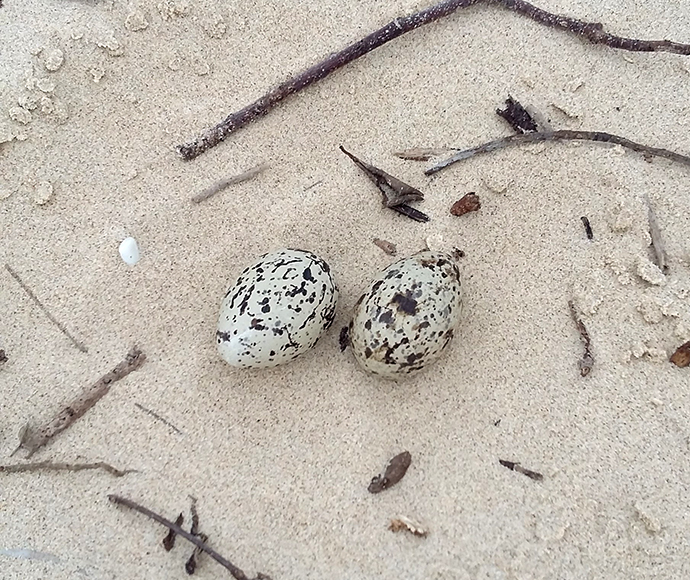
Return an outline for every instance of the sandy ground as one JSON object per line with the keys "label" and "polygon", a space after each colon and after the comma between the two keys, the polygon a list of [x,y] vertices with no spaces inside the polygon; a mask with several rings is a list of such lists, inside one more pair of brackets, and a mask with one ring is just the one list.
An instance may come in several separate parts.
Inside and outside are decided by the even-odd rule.
{"label": "sandy ground", "polygon": [[[414,0],[228,2],[176,0],[142,2],[4,0],[0,15],[0,263],[8,263],[89,352],[79,352],[3,268],[0,272],[0,341],[9,359],[0,369],[0,450],[7,464],[22,424],[46,420],[139,344],[149,359],[68,430],[35,455],[35,460],[102,461],[141,472],[118,479],[102,472],[5,474],[0,485],[0,576],[9,579],[183,578],[190,547],[181,540],[170,554],[161,548],[164,529],[140,515],[108,503],[107,493],[123,494],[173,519],[197,496],[202,529],[216,549],[252,576],[261,571],[276,580],[338,578],[483,579],[686,578],[690,576],[690,369],[677,369],[667,358],[690,334],[690,186],[688,167],[597,144],[547,144],[478,157],[428,179],[423,164],[397,159],[392,152],[415,146],[470,146],[511,132],[494,111],[509,94],[536,108],[558,128],[602,130],[689,154],[690,57],[667,54],[633,54],[591,45],[492,6],[473,7],[393,41],[290,100],[193,162],[182,162],[173,148],[257,97],[287,76],[395,18],[426,6]],[[446,358],[417,377],[395,385],[367,376],[338,345],[338,332],[369,279],[393,260],[370,242],[374,236],[390,240],[404,256],[431,244],[464,249],[465,317]],[[310,249],[330,262],[342,291],[335,324],[312,351],[290,365],[263,372],[234,370],[218,358],[213,339],[220,300],[236,275],[258,255],[284,246]],[[685,2],[538,0],[541,7],[604,23],[620,35],[690,41],[690,9]],[[424,191],[429,224],[418,224],[381,207],[379,193],[338,149],[339,144]],[[413,464],[401,484],[376,496],[366,486],[393,455],[409,449]],[[189,199],[216,180],[265,161],[271,169],[196,206]],[[665,277],[652,264],[645,197],[649,196],[666,240],[670,269]],[[566,304],[573,298],[591,333],[596,367],[582,378],[576,364],[584,349]],[[417,519],[430,528],[427,539],[386,530],[398,514]],[[448,207],[468,190],[479,193],[482,209],[460,218],[449,215]],[[130,268],[118,257],[118,242],[130,234],[140,242],[142,261]],[[514,460],[545,475],[541,483],[500,466],[498,459]],[[198,579],[230,577],[217,563],[201,556]],[[153,410],[177,427],[178,433],[134,405]],[[595,239],[585,238],[582,215],[591,220]]]}

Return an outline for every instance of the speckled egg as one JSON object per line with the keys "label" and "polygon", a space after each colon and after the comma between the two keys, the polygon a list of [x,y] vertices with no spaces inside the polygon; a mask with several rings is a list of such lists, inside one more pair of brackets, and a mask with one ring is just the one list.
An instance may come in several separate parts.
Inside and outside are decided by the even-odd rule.
{"label": "speckled egg", "polygon": [[397,379],[417,372],[438,359],[451,340],[462,312],[462,291],[459,273],[455,260],[451,255],[427,250],[397,261],[382,272],[356,304],[349,327],[349,341],[356,360],[369,373],[391,379]]}
{"label": "speckled egg", "polygon": [[232,366],[246,368],[268,368],[289,362],[313,347],[321,335],[331,324],[335,315],[338,289],[327,263],[311,252],[294,249],[284,249],[261,256],[255,263],[244,270],[222,301],[216,337],[218,349],[222,358]]}

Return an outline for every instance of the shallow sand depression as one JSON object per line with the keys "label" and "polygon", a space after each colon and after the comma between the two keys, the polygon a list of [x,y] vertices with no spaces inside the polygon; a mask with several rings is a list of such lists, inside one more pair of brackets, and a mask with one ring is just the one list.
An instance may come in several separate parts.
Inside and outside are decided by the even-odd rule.
{"label": "shallow sand depression", "polygon": [[[689,155],[690,55],[623,51],[592,43],[493,5],[474,5],[395,39],[300,92],[192,161],[183,161],[175,149],[301,70],[397,18],[428,6],[412,0],[224,3],[188,0],[142,2],[2,0],[0,11],[0,345],[0,465],[26,463],[26,448],[11,457],[24,424],[44,425],[118,364],[136,344],[147,358],[68,428],[51,438],[28,461],[106,464],[135,472],[120,477],[103,470],[0,473],[0,576],[9,580],[182,578],[193,547],[180,536],[169,553],[161,545],[166,528],[107,499],[111,493],[133,500],[173,521],[182,512],[186,531],[191,526],[190,495],[196,498],[200,528],[211,546],[252,578],[261,572],[275,580],[338,578],[491,579],[684,578],[690,574],[687,536],[690,499],[690,370],[668,362],[675,349],[690,338],[690,168],[608,144],[585,142],[536,143],[476,156],[427,178],[428,163],[401,159],[393,153],[412,148],[469,148],[513,133],[496,111],[512,95],[553,129],[601,131]],[[449,252],[458,247],[464,296],[463,318],[444,357],[417,376],[395,383],[368,376],[339,345],[339,334],[368,283],[390,263],[427,247]],[[214,339],[221,300],[242,269],[262,254],[284,247],[310,250],[329,263],[341,290],[334,324],[313,349],[288,365],[266,370],[233,369],[218,356]],[[537,0],[543,9],[594,22],[622,37],[690,42],[690,6],[665,2]],[[422,224],[382,206],[380,192],[339,146],[423,192],[424,200],[410,204],[431,218]],[[372,495],[367,486],[402,451],[410,451],[411,464],[398,484]],[[668,269],[662,272],[650,243],[649,206],[664,240]],[[195,204],[193,197],[264,162],[266,169]],[[586,351],[569,300],[589,333],[594,364],[584,378],[578,364]],[[194,575],[202,580],[232,576],[204,553]],[[480,210],[453,216],[449,207],[471,191],[482,201]],[[128,236],[136,240],[140,260],[126,265],[117,249]],[[397,245],[395,258],[373,243],[374,237]],[[581,216],[592,224],[589,240]]]}

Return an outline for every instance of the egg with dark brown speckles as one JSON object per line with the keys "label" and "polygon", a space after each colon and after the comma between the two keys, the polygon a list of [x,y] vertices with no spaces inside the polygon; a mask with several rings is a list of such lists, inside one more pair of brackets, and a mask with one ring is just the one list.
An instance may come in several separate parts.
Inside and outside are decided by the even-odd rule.
{"label": "egg with dark brown speckles", "polygon": [[334,319],[338,290],[329,266],[326,262],[311,252],[293,249],[283,249],[260,257],[256,262],[244,270],[222,301],[216,336],[218,350],[223,359],[232,366],[244,368],[268,368],[289,362],[312,348]]}
{"label": "egg with dark brown speckles", "polygon": [[455,259],[448,254],[426,250],[393,263],[376,278],[356,304],[349,327],[349,342],[357,362],[369,373],[388,379],[398,379],[418,372],[439,358],[451,340],[462,313],[462,290],[459,272]]}

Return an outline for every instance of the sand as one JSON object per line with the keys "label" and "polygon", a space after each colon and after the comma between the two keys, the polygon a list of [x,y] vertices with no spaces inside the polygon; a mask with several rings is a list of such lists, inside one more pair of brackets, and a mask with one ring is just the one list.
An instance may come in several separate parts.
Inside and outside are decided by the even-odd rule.
{"label": "sand", "polygon": [[[123,359],[134,343],[149,357],[143,367],[116,384],[102,401],[32,458],[41,461],[104,461],[140,472],[117,479],[104,472],[3,474],[0,489],[0,576],[9,580],[182,578],[191,547],[180,539],[170,554],[161,549],[165,529],[140,515],[108,503],[107,494],[122,494],[174,520],[194,495],[209,543],[252,577],[260,571],[276,580],[338,578],[485,579],[684,578],[690,576],[690,374],[667,361],[676,347],[690,339],[690,184],[688,167],[599,144],[541,144],[478,157],[426,179],[425,164],[397,159],[392,153],[410,147],[471,146],[512,132],[494,111],[510,95],[540,111],[557,128],[600,130],[690,154],[690,56],[628,53],[590,44],[492,6],[472,7],[393,41],[286,102],[193,162],[183,162],[174,149],[295,72],[399,16],[426,6],[414,0],[230,3],[190,0],[150,2],[4,0],[0,13],[0,264],[9,263],[57,319],[89,350],[82,354],[1,268],[0,340],[9,360],[0,367],[0,447],[4,462],[24,461],[21,452],[10,460],[22,424],[48,420],[67,402]],[[460,266],[466,293],[464,319],[446,358],[416,377],[396,384],[366,376],[338,346],[338,333],[367,282],[393,260],[372,243],[374,236],[395,243],[403,256],[426,246],[465,250]],[[213,340],[220,301],[237,274],[259,254],[285,246],[310,249],[331,263],[341,289],[336,322],[311,352],[289,365],[262,372],[233,370],[218,357]],[[690,42],[690,9],[682,2],[538,0],[541,7],[600,22],[620,35]],[[429,223],[420,225],[381,207],[380,194],[339,149],[339,145],[424,191]],[[366,487],[393,455],[410,450],[413,464],[400,484],[375,496]],[[666,242],[670,270],[663,276],[652,262],[645,196],[649,196]],[[190,199],[217,181],[262,163],[271,164],[261,175],[196,205]],[[595,368],[583,378],[577,367],[584,348],[567,306],[572,298],[591,334]],[[449,215],[450,205],[470,190],[480,195],[482,210],[460,217]],[[399,515],[418,521],[430,530],[426,539],[386,528]],[[132,268],[121,261],[117,245],[129,235],[138,240],[142,260]],[[202,555],[198,579],[231,577],[219,565]],[[503,458],[544,474],[540,483],[498,464]],[[586,239],[582,216],[590,218],[595,239]],[[139,405],[167,419],[175,429],[144,412]]]}

